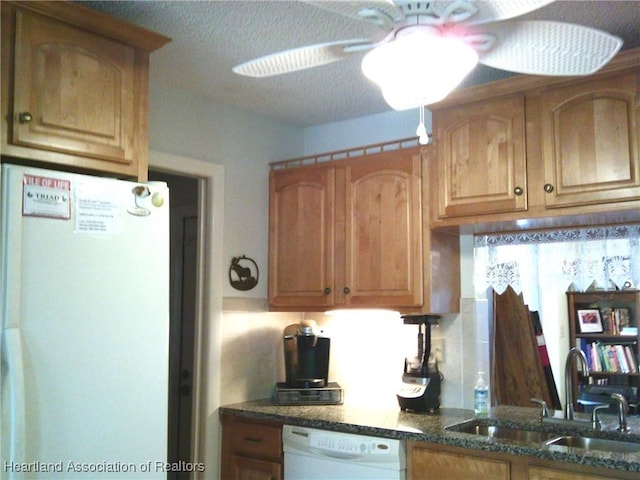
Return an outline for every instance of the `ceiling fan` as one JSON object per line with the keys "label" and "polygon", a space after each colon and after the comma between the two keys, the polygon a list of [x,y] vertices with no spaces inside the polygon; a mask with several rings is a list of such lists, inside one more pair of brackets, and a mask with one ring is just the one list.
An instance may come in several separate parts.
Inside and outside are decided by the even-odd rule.
{"label": "ceiling fan", "polygon": [[621,48],[623,40],[605,32],[588,27],[561,22],[514,20],[519,16],[547,5],[555,0],[438,0],[434,1],[388,0],[361,1],[304,1],[309,4],[356,20],[368,22],[377,27],[374,38],[345,40],[306,46],[264,56],[235,66],[233,72],[252,77],[268,77],[331,63],[367,51],[362,62],[363,73],[380,87],[387,103],[396,110],[420,107],[440,101],[459,85],[467,74],[479,63],[495,68],[524,74],[561,76],[588,75],[603,67]]}

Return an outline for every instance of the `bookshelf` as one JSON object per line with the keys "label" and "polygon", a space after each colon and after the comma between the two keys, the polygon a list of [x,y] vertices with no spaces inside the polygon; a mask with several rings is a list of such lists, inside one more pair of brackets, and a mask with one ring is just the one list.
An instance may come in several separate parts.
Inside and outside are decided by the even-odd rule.
{"label": "bookshelf", "polygon": [[[629,387],[640,387],[640,375],[638,367],[639,357],[638,315],[640,311],[640,290],[616,290],[609,291],[567,292],[570,343],[570,347],[579,347],[587,357],[593,383],[601,385],[613,385]],[[578,391],[588,380],[574,373],[574,383]]]}

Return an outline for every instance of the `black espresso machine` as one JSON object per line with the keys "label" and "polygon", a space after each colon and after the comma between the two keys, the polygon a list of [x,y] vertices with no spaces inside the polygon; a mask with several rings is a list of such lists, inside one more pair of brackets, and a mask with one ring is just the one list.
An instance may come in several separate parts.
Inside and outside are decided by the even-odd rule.
{"label": "black espresso machine", "polygon": [[283,337],[286,382],[277,382],[275,390],[275,403],[285,405],[324,404],[343,404],[343,390],[337,383],[328,381],[330,344],[330,339],[317,332],[315,321],[311,320],[304,320],[297,324],[286,326]]}
{"label": "black espresso machine", "polygon": [[438,325],[439,315],[417,314],[419,315],[405,315],[401,317],[406,325],[418,325],[418,332],[417,355],[404,358],[404,372],[402,378],[402,384],[397,394],[398,401],[401,409],[422,412],[433,411],[439,408],[442,378],[439,371],[435,355],[431,355],[431,325]]}

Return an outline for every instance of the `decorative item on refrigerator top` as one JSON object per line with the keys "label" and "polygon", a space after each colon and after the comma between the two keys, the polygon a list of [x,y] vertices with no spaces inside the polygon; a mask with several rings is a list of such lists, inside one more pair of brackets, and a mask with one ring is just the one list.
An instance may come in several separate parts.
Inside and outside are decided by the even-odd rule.
{"label": "decorative item on refrigerator top", "polygon": [[397,394],[398,400],[401,410],[423,411],[433,411],[439,408],[440,404],[441,383],[443,378],[438,369],[436,356],[431,354],[431,325],[437,325],[441,316],[435,315],[421,314],[419,315],[406,315],[402,316],[404,324],[418,325],[418,335],[417,354],[405,358],[402,384]]}
{"label": "decorative item on refrigerator top", "polygon": [[304,320],[299,324],[288,325],[284,330],[283,338],[285,365],[285,382],[277,382],[275,390],[275,403],[280,404],[343,404],[343,390],[336,382],[328,382],[330,342],[329,338],[316,333],[316,322],[311,320]]}

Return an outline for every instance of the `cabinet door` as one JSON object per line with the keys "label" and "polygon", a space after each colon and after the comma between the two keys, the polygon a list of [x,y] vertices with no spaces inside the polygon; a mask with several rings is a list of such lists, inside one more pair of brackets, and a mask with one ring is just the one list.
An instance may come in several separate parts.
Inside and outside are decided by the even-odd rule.
{"label": "cabinet door", "polygon": [[269,305],[275,307],[312,307],[331,306],[334,302],[334,249],[333,244],[335,215],[334,210],[334,194],[335,170],[330,167],[320,166],[273,171],[270,175],[269,220]]}
{"label": "cabinet door", "polygon": [[281,465],[278,463],[266,461],[235,455],[231,456],[232,468],[232,476],[230,480],[279,480],[282,478]]}
{"label": "cabinet door", "polygon": [[13,102],[14,113],[12,139],[13,144],[98,159],[119,164],[130,165],[136,161],[135,136],[140,126],[134,124],[135,97],[138,86],[135,77],[135,48],[87,32],[38,14],[18,10],[16,14],[14,95]]}
{"label": "cabinet door", "polygon": [[591,475],[560,470],[540,467],[530,467],[528,471],[528,479],[531,480],[598,480],[598,479],[602,480],[613,477],[607,477]]}
{"label": "cabinet door", "polygon": [[409,464],[412,474],[412,478],[419,479],[429,479],[427,478],[454,480],[510,480],[510,467],[508,461],[488,459],[467,455],[439,452],[415,447],[410,452]]}
{"label": "cabinet door", "polygon": [[526,181],[525,124],[524,96],[517,95],[499,98],[434,112],[434,124],[438,157],[438,218],[520,211],[527,209]]}
{"label": "cabinet door", "polygon": [[635,71],[593,81],[587,81],[569,86],[549,88],[541,93],[541,138],[545,172],[545,202],[547,207],[555,207],[613,202],[640,198],[640,166],[638,157],[640,130],[640,110],[637,106],[640,74]]}
{"label": "cabinet door", "polygon": [[221,478],[239,480],[280,480],[282,476],[282,449],[281,442],[282,430],[280,424],[269,423],[231,415],[221,415],[222,433],[221,456]]}
{"label": "cabinet door", "polygon": [[346,204],[346,237],[345,302],[352,305],[417,306],[422,305],[422,261],[421,162],[419,154],[411,151],[385,153],[374,155],[348,165],[345,172]]}

